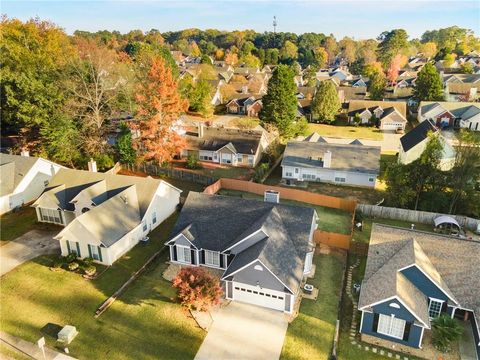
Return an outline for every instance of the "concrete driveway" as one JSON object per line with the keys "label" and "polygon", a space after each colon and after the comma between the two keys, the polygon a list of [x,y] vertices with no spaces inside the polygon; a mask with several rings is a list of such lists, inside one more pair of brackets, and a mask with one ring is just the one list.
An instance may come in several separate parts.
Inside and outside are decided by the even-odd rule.
{"label": "concrete driveway", "polygon": [[59,241],[52,239],[59,231],[47,231],[33,230],[0,247],[0,277],[12,270],[19,265],[41,255],[55,253],[60,253]]}
{"label": "concrete driveway", "polygon": [[288,324],[286,316],[280,312],[237,302],[231,302],[229,305],[212,313],[214,321],[208,333],[196,355],[195,360],[229,360],[239,359],[246,360],[252,359],[271,360],[278,360],[280,356]]}

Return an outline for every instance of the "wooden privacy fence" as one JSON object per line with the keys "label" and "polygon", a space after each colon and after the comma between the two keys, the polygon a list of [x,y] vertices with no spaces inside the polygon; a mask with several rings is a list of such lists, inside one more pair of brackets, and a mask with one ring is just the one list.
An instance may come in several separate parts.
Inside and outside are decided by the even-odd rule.
{"label": "wooden privacy fence", "polygon": [[314,233],[314,240],[317,245],[321,243],[326,245],[343,249],[348,250],[350,249],[352,235],[350,233],[349,235],[336,233],[327,232],[317,229]]}
{"label": "wooden privacy fence", "polygon": [[354,213],[357,204],[356,201],[329,196],[321,194],[317,194],[301,190],[283,187],[260,184],[252,182],[234,179],[221,178],[216,182],[204,189],[204,192],[210,194],[216,194],[221,188],[225,189],[241,191],[253,193],[263,196],[266,190],[272,190],[280,192],[280,198],[303,202],[315,205],[339,209]]}
{"label": "wooden privacy fence", "polygon": [[359,211],[366,217],[376,218],[375,217],[406,221],[433,225],[434,219],[440,216],[445,215],[455,218],[461,226],[470,230],[475,231],[480,223],[480,219],[476,219],[459,215],[452,215],[430,212],[396,208],[373,205],[359,204],[357,206],[357,211]]}
{"label": "wooden privacy fence", "polygon": [[193,172],[183,170],[161,167],[157,165],[149,163],[142,163],[140,164],[128,165],[124,165],[128,170],[135,171],[143,172],[149,175],[156,176],[165,176],[171,178],[183,180],[197,183],[203,185],[209,185],[214,183],[218,180],[213,177],[200,174]]}

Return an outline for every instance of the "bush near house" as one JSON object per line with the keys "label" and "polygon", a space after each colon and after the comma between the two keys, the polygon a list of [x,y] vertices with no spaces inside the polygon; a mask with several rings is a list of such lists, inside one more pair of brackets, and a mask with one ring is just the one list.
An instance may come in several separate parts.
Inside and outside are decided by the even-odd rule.
{"label": "bush near house", "polygon": [[211,275],[207,270],[200,268],[187,267],[180,270],[174,280],[172,285],[177,291],[177,301],[183,306],[190,310],[207,311],[212,305],[216,305],[220,303],[220,299],[222,295],[222,290],[218,279]]}
{"label": "bush near house", "polygon": [[432,337],[433,345],[440,351],[444,353],[450,351],[452,343],[459,340],[463,332],[463,330],[456,320],[445,314],[432,319]]}

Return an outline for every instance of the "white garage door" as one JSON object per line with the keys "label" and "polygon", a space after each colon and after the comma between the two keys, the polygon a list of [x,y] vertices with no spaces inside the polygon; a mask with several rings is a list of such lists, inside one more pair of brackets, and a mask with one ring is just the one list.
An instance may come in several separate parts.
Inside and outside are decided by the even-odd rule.
{"label": "white garage door", "polygon": [[403,128],[403,124],[402,123],[398,123],[386,122],[382,124],[382,130],[393,130],[393,131],[399,128]]}
{"label": "white garage door", "polygon": [[248,303],[259,306],[266,307],[272,309],[283,311],[285,310],[285,293],[270,290],[262,289],[244,284],[233,282],[233,300]]}

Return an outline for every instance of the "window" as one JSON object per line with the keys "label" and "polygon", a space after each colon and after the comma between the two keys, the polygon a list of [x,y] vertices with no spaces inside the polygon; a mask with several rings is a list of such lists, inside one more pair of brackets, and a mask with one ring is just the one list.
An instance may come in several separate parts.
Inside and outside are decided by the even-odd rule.
{"label": "window", "polygon": [[63,224],[63,220],[60,211],[51,209],[39,208],[40,216],[42,221],[47,222],[49,222],[59,224]]}
{"label": "window", "polygon": [[312,180],[316,179],[315,178],[315,175],[311,174],[302,174],[303,179]]}
{"label": "window", "polygon": [[217,267],[220,266],[220,262],[219,253],[217,252],[206,250],[205,251],[205,263],[206,265],[217,266]]}
{"label": "window", "polygon": [[295,168],[295,174],[298,174],[299,173],[299,169],[297,168]]}
{"label": "window", "polygon": [[403,339],[404,332],[406,321],[401,319],[396,318],[388,315],[380,314],[379,317],[377,332],[381,334],[387,335],[399,339]]}
{"label": "window", "polygon": [[288,177],[292,177],[293,176],[292,172],[286,172],[286,176]]}
{"label": "window", "polygon": [[78,242],[75,242],[67,240],[67,246],[68,254],[74,254],[78,257],[82,256],[81,255],[79,246]]}
{"label": "window", "polygon": [[344,183],[346,182],[346,179],[343,177],[335,177],[335,182],[339,182]]}
{"label": "window", "polygon": [[368,181],[370,182],[374,182],[376,180],[372,177],[369,177]]}
{"label": "window", "polygon": [[241,154],[238,154],[237,156],[237,160],[238,162],[242,162],[243,160],[243,158]]}
{"label": "window", "polygon": [[438,317],[440,315],[443,303],[443,301],[438,300],[434,299],[430,299],[429,310],[429,317],[432,318]]}
{"label": "window", "polygon": [[147,225],[146,221],[144,221],[142,222],[143,228],[143,232],[146,232],[148,228]]}
{"label": "window", "polygon": [[155,224],[157,220],[156,216],[156,212],[153,212],[152,217],[152,223]]}
{"label": "window", "polygon": [[187,247],[176,245],[177,251],[177,259],[179,262],[190,263],[191,263],[191,251],[189,247]]}
{"label": "window", "polygon": [[248,161],[249,165],[253,165],[254,161],[254,157],[252,156],[248,156]]}
{"label": "window", "polygon": [[91,253],[91,257],[95,260],[97,260],[102,261],[101,256],[101,252],[100,247],[92,245],[89,245],[90,253]]}

